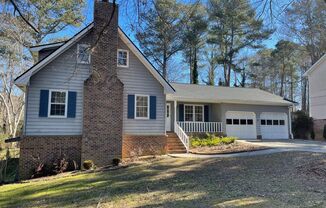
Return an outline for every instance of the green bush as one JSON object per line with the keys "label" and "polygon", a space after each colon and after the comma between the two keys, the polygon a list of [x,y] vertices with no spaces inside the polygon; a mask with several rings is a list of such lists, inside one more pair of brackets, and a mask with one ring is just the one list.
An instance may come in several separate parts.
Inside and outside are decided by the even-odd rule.
{"label": "green bush", "polygon": [[310,137],[312,137],[314,136],[314,132],[312,135],[313,129],[313,119],[306,114],[306,113],[302,111],[298,111],[293,113],[293,117],[292,128],[294,135],[295,138],[302,139],[308,139],[310,133]]}
{"label": "green bush", "polygon": [[94,167],[94,164],[92,160],[85,160],[83,163],[83,165],[84,169],[88,170]]}
{"label": "green bush", "polygon": [[207,147],[215,146],[223,144],[230,144],[234,143],[237,138],[233,137],[218,137],[213,134],[206,134],[206,137],[204,138],[192,137],[191,140],[191,146],[194,147],[200,147],[209,146]]}

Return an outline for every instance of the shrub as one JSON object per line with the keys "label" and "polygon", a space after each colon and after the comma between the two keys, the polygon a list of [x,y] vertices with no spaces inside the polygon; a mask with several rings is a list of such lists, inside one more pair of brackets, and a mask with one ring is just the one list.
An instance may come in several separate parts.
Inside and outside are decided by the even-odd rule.
{"label": "shrub", "polygon": [[57,174],[62,173],[68,170],[69,164],[69,163],[65,155],[62,155],[61,157],[54,160],[53,165],[53,174]]}
{"label": "shrub", "polygon": [[119,158],[114,158],[112,161],[113,166],[118,166],[121,161]]}
{"label": "shrub", "polygon": [[306,113],[302,111],[298,111],[294,113],[293,114],[294,118],[293,119],[292,127],[295,139],[296,138],[307,139],[309,133],[310,135],[313,130],[313,119],[306,114]]}
{"label": "shrub", "polygon": [[222,143],[226,144],[230,144],[235,142],[236,138],[234,137],[225,137],[221,138]]}
{"label": "shrub", "polygon": [[84,169],[88,170],[94,167],[94,164],[92,160],[85,160],[83,163],[83,165]]}
{"label": "shrub", "polygon": [[234,143],[236,139],[235,137],[218,137],[213,134],[207,134],[205,138],[192,137],[191,140],[191,146],[194,147],[198,147],[209,146],[207,147],[215,146],[223,144],[227,144],[226,145]]}

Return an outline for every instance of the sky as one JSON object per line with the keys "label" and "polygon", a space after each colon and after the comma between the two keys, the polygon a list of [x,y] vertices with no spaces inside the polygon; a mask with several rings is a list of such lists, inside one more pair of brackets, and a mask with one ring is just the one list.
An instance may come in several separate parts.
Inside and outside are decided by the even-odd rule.
{"label": "sky", "polygon": [[[136,17],[136,12],[134,4],[135,0],[122,1],[124,0],[116,0],[120,3],[119,8],[119,25],[123,30],[136,45],[139,46],[138,42],[135,37],[135,33],[131,26],[133,24]],[[270,20],[270,8],[266,6],[264,14],[262,11],[263,5],[263,0],[251,0],[252,5],[256,8],[257,14],[262,14],[261,16],[265,21],[265,25],[276,28],[279,26],[277,17],[280,16],[280,12],[284,11],[284,5],[290,0],[274,0],[272,7],[274,15],[273,21]],[[86,4],[83,12],[85,17],[85,21],[83,23],[80,27],[76,27],[70,26],[58,33],[54,35],[48,36],[47,40],[55,38],[64,37],[71,37],[93,21],[93,16],[94,0],[86,0]],[[173,57],[172,66],[173,68],[177,67],[180,75],[181,76],[174,78],[181,82],[187,82],[189,78],[187,66],[183,61],[183,59],[181,52]],[[271,37],[262,43],[268,48],[274,48],[274,47],[278,40],[282,38],[279,33],[275,32]],[[251,54],[254,52],[251,50],[243,50],[242,53],[247,54]],[[219,69],[216,80],[222,75]],[[206,76],[204,71],[200,76]],[[179,0],[188,2],[192,0],[190,0]],[[200,80],[206,78],[204,77],[200,77]]]}

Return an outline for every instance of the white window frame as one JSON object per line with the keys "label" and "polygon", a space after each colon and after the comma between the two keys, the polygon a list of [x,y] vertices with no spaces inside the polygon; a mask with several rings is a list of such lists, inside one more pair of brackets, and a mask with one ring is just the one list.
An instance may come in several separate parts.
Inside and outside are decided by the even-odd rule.
{"label": "white window frame", "polygon": [[[129,66],[129,50],[122,49],[118,49],[117,52],[117,66],[119,67],[128,68]],[[127,54],[127,56],[126,65],[120,65],[119,62],[119,52],[126,52]]]}
{"label": "white window frame", "polygon": [[[67,118],[68,102],[68,90],[64,90],[50,89],[49,91],[48,108],[48,117],[51,118]],[[51,115],[51,103],[52,105],[51,100],[52,92],[64,92],[66,93],[65,104],[65,115],[59,116],[61,115]],[[55,104],[54,102],[53,104]],[[61,102],[60,104],[62,104]]]}
{"label": "white window frame", "polygon": [[81,46],[85,47],[90,48],[90,45],[88,44],[77,44],[77,63],[80,64],[90,64],[91,58],[90,52],[89,51],[88,61],[85,61],[79,60],[79,49]]}
{"label": "white window frame", "polygon": [[[149,119],[150,109],[150,96],[148,95],[139,94],[135,94],[134,107],[134,115],[135,119],[143,120],[147,120]],[[137,117],[137,97],[147,97],[147,117]]]}
{"label": "white window frame", "polygon": [[[183,117],[184,122],[203,122],[205,121],[204,114],[204,105],[192,104],[185,104],[184,107],[185,105],[184,110],[184,119]],[[192,106],[193,110],[192,115],[193,113],[193,120],[191,121],[186,121],[185,119],[186,113],[185,115],[186,106]],[[198,106],[202,108],[202,121],[195,121],[195,113],[196,115],[195,110],[195,106]]]}

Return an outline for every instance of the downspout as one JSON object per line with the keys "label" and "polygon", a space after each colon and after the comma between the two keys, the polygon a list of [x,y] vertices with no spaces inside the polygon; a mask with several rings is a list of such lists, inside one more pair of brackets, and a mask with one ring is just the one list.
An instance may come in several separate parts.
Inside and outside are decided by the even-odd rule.
{"label": "downspout", "polygon": [[292,130],[292,119],[291,112],[291,108],[294,109],[294,105],[288,107],[289,111],[289,115],[288,113],[289,117],[289,125],[290,139],[294,139],[294,138]]}

